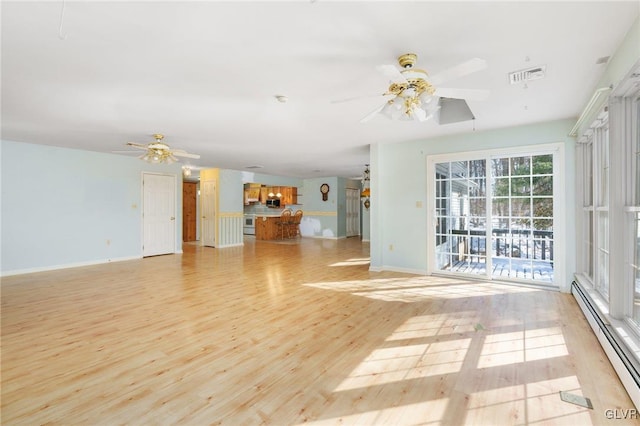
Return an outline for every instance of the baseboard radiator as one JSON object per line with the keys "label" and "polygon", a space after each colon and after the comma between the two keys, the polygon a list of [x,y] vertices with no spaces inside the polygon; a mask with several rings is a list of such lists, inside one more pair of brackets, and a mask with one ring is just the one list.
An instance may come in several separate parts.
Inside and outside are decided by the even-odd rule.
{"label": "baseboard radiator", "polygon": [[243,245],[243,216],[233,215],[225,216],[221,215],[219,223],[219,242],[217,247],[222,248]]}
{"label": "baseboard radiator", "polygon": [[586,294],[577,282],[573,280],[571,288],[572,293],[577,301],[594,332],[602,347],[609,359],[622,383],[633,402],[636,409],[640,410],[640,369],[638,363],[633,356],[619,339],[606,319],[602,318],[588,294]]}

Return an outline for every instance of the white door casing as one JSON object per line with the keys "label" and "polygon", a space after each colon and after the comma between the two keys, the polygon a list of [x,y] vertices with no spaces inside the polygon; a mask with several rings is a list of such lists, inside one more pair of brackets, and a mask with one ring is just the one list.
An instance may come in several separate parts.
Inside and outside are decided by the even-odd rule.
{"label": "white door casing", "polygon": [[172,175],[166,175],[147,173],[143,173],[143,207],[142,211],[143,217],[143,257],[150,256],[175,253],[176,235],[176,177]]}
{"label": "white door casing", "polygon": [[215,247],[216,245],[216,180],[209,180],[201,183],[202,191],[201,195],[202,229],[202,245],[206,246]]}

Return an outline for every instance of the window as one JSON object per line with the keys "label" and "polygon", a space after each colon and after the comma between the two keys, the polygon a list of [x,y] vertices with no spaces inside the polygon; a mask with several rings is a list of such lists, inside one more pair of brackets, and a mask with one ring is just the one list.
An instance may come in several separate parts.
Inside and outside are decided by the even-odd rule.
{"label": "window", "polygon": [[590,288],[592,297],[598,301],[597,305],[603,317],[613,323],[617,321],[621,324],[628,336],[633,335],[640,340],[640,87],[637,83],[637,77],[640,73],[640,62],[634,71],[616,87],[609,97],[607,104],[590,127],[578,141],[577,165],[579,172],[578,203],[581,213],[577,245],[580,249],[577,278],[583,287]]}
{"label": "window", "polygon": [[432,246],[429,263],[437,272],[473,274],[492,279],[537,282],[545,285],[554,284],[554,235],[555,181],[554,164],[560,148],[556,144],[543,147],[517,148],[510,153],[503,149],[498,152],[465,153],[462,160],[460,154],[436,156],[429,157],[429,176],[435,186],[435,196],[432,201],[435,212]]}

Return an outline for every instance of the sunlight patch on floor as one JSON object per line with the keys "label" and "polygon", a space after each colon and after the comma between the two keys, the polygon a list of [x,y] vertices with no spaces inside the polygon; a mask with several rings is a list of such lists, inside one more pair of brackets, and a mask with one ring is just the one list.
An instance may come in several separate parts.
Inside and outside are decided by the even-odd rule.
{"label": "sunlight patch on floor", "polygon": [[359,280],[334,282],[308,283],[304,284],[311,287],[351,293],[355,295],[362,296],[377,300],[409,303],[422,301],[434,298],[452,299],[490,296],[507,293],[522,293],[543,291],[538,289],[477,281],[463,281],[455,279],[426,276],[384,279]]}
{"label": "sunlight patch on floor", "polygon": [[557,327],[545,328],[506,333],[490,334],[486,336],[478,361],[477,368],[485,368],[519,363],[569,355],[561,329]]}
{"label": "sunlight patch on floor", "polygon": [[354,258],[339,262],[334,263],[327,266],[333,267],[340,266],[349,266],[366,265],[370,263],[370,258],[366,257],[368,258]]}
{"label": "sunlight patch on floor", "polygon": [[568,376],[555,379],[546,380],[514,386],[507,386],[475,392],[469,396],[467,415],[467,422],[473,424],[482,424],[499,419],[510,424],[533,424],[542,423],[591,425],[592,421],[588,409],[561,401],[559,394],[560,390],[566,390],[581,396],[580,385],[576,376]]}
{"label": "sunlight patch on floor", "polygon": [[440,425],[443,418],[449,402],[448,398],[438,399],[401,405],[378,410],[374,410],[343,416],[308,422],[301,423],[297,426],[308,425],[314,426],[343,424],[346,425],[389,425],[393,424],[412,425]]}

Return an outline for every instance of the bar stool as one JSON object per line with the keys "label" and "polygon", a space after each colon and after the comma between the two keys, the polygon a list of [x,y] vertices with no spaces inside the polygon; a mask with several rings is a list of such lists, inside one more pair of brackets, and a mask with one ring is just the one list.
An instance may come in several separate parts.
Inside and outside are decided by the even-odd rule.
{"label": "bar stool", "polygon": [[292,213],[292,209],[286,208],[281,212],[280,219],[276,223],[277,228],[280,235],[281,239],[284,239],[285,230],[289,238],[289,229]]}
{"label": "bar stool", "polygon": [[290,237],[295,237],[299,235],[301,235],[300,230],[300,226],[301,220],[303,216],[303,211],[301,210],[297,210],[291,219],[289,228],[289,233]]}

